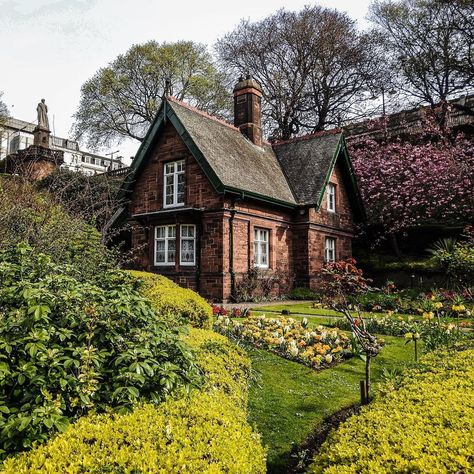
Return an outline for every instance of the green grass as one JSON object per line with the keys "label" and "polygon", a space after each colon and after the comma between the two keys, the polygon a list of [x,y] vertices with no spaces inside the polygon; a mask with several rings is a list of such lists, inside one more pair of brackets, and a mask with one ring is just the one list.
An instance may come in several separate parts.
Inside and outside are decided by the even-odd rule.
{"label": "green grass", "polygon": [[[252,309],[252,314],[266,314],[270,316],[275,313],[280,315],[282,310],[290,310],[290,316],[295,318],[298,314],[302,315],[311,316],[311,315],[325,317],[325,323],[320,322],[317,324],[327,324],[328,318],[344,317],[339,313],[331,309],[323,308],[313,308],[311,302],[301,302],[303,303],[284,304],[272,305],[256,307]],[[372,312],[361,312],[362,316],[365,318],[388,316],[388,313]],[[452,322],[469,321],[469,318],[464,318],[444,317],[443,319],[447,322]],[[398,313],[393,313],[393,317],[401,317],[405,319],[411,316],[420,319],[421,315],[414,315]]]}
{"label": "green grass", "polygon": [[[311,302],[304,302],[300,303],[271,305],[252,308],[252,311],[266,312],[274,312],[281,313],[282,310],[290,310],[291,314],[298,313],[300,314],[325,316],[336,317],[342,317],[341,313],[327,308],[313,308]],[[387,315],[387,313],[373,312],[362,312],[362,316],[367,318]],[[397,316],[401,316],[405,318],[409,316],[408,314],[395,313]]]}
{"label": "green grass", "polygon": [[[364,366],[362,360],[354,358],[329,369],[317,372],[303,365],[285,359],[263,350],[247,348],[257,375],[251,387],[249,407],[250,411],[250,420],[262,434],[264,443],[268,446],[268,473],[283,473],[290,459],[290,454],[293,446],[301,444],[325,417],[359,401],[359,381],[363,378]],[[386,344],[379,356],[374,359],[372,372],[373,382],[381,380],[383,368],[394,369],[402,369],[413,360],[413,347],[405,346],[405,342],[402,338],[385,337]]]}

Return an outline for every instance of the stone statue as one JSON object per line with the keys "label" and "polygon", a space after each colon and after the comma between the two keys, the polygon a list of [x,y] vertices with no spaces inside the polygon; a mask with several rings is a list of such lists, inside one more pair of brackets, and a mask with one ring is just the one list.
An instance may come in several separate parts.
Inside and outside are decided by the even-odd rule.
{"label": "stone statue", "polygon": [[46,104],[45,103],[45,99],[41,99],[41,102],[38,104],[37,109],[38,124],[38,128],[42,128],[48,130],[49,130],[49,122],[47,112],[48,114],[48,109]]}

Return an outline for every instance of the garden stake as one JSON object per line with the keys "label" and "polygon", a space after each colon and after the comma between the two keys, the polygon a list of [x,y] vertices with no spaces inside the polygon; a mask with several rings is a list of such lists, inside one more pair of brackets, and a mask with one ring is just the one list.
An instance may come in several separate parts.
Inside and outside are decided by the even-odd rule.
{"label": "garden stake", "polygon": [[363,405],[367,404],[367,393],[365,380],[360,380],[360,388],[361,404]]}

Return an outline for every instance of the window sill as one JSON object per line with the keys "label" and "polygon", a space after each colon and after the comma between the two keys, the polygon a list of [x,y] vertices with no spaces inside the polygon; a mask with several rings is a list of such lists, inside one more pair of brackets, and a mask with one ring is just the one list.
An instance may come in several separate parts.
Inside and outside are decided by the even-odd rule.
{"label": "window sill", "polygon": [[179,204],[165,205],[164,203],[163,207],[164,209],[168,209],[184,207],[185,204],[183,203],[181,203]]}

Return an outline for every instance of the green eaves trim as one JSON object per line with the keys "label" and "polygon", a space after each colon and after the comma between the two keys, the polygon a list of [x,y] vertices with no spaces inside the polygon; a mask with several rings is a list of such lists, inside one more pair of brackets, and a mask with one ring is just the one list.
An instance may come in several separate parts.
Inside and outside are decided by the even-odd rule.
{"label": "green eaves trim", "polygon": [[123,183],[118,196],[120,200],[125,197],[129,189],[135,178],[136,174],[140,168],[143,161],[150,148],[154,142],[158,132],[163,123],[165,115],[164,107],[162,104],[152,125],[149,129],[143,141],[140,146],[134,159],[131,165],[131,171]]}
{"label": "green eaves trim", "polygon": [[319,211],[321,206],[326,189],[340,153],[342,152],[344,158],[343,162],[346,166],[349,177],[353,195],[356,201],[356,206],[362,220],[366,218],[365,210],[353,169],[349,156],[346,143],[344,138],[342,135],[337,145],[325,178],[316,206],[317,211]]}
{"label": "green eaves trim", "polygon": [[242,195],[249,197],[268,203],[284,207],[293,209],[301,206],[297,204],[291,203],[273,198],[240,188],[236,188],[228,186],[224,187],[225,192]]}

